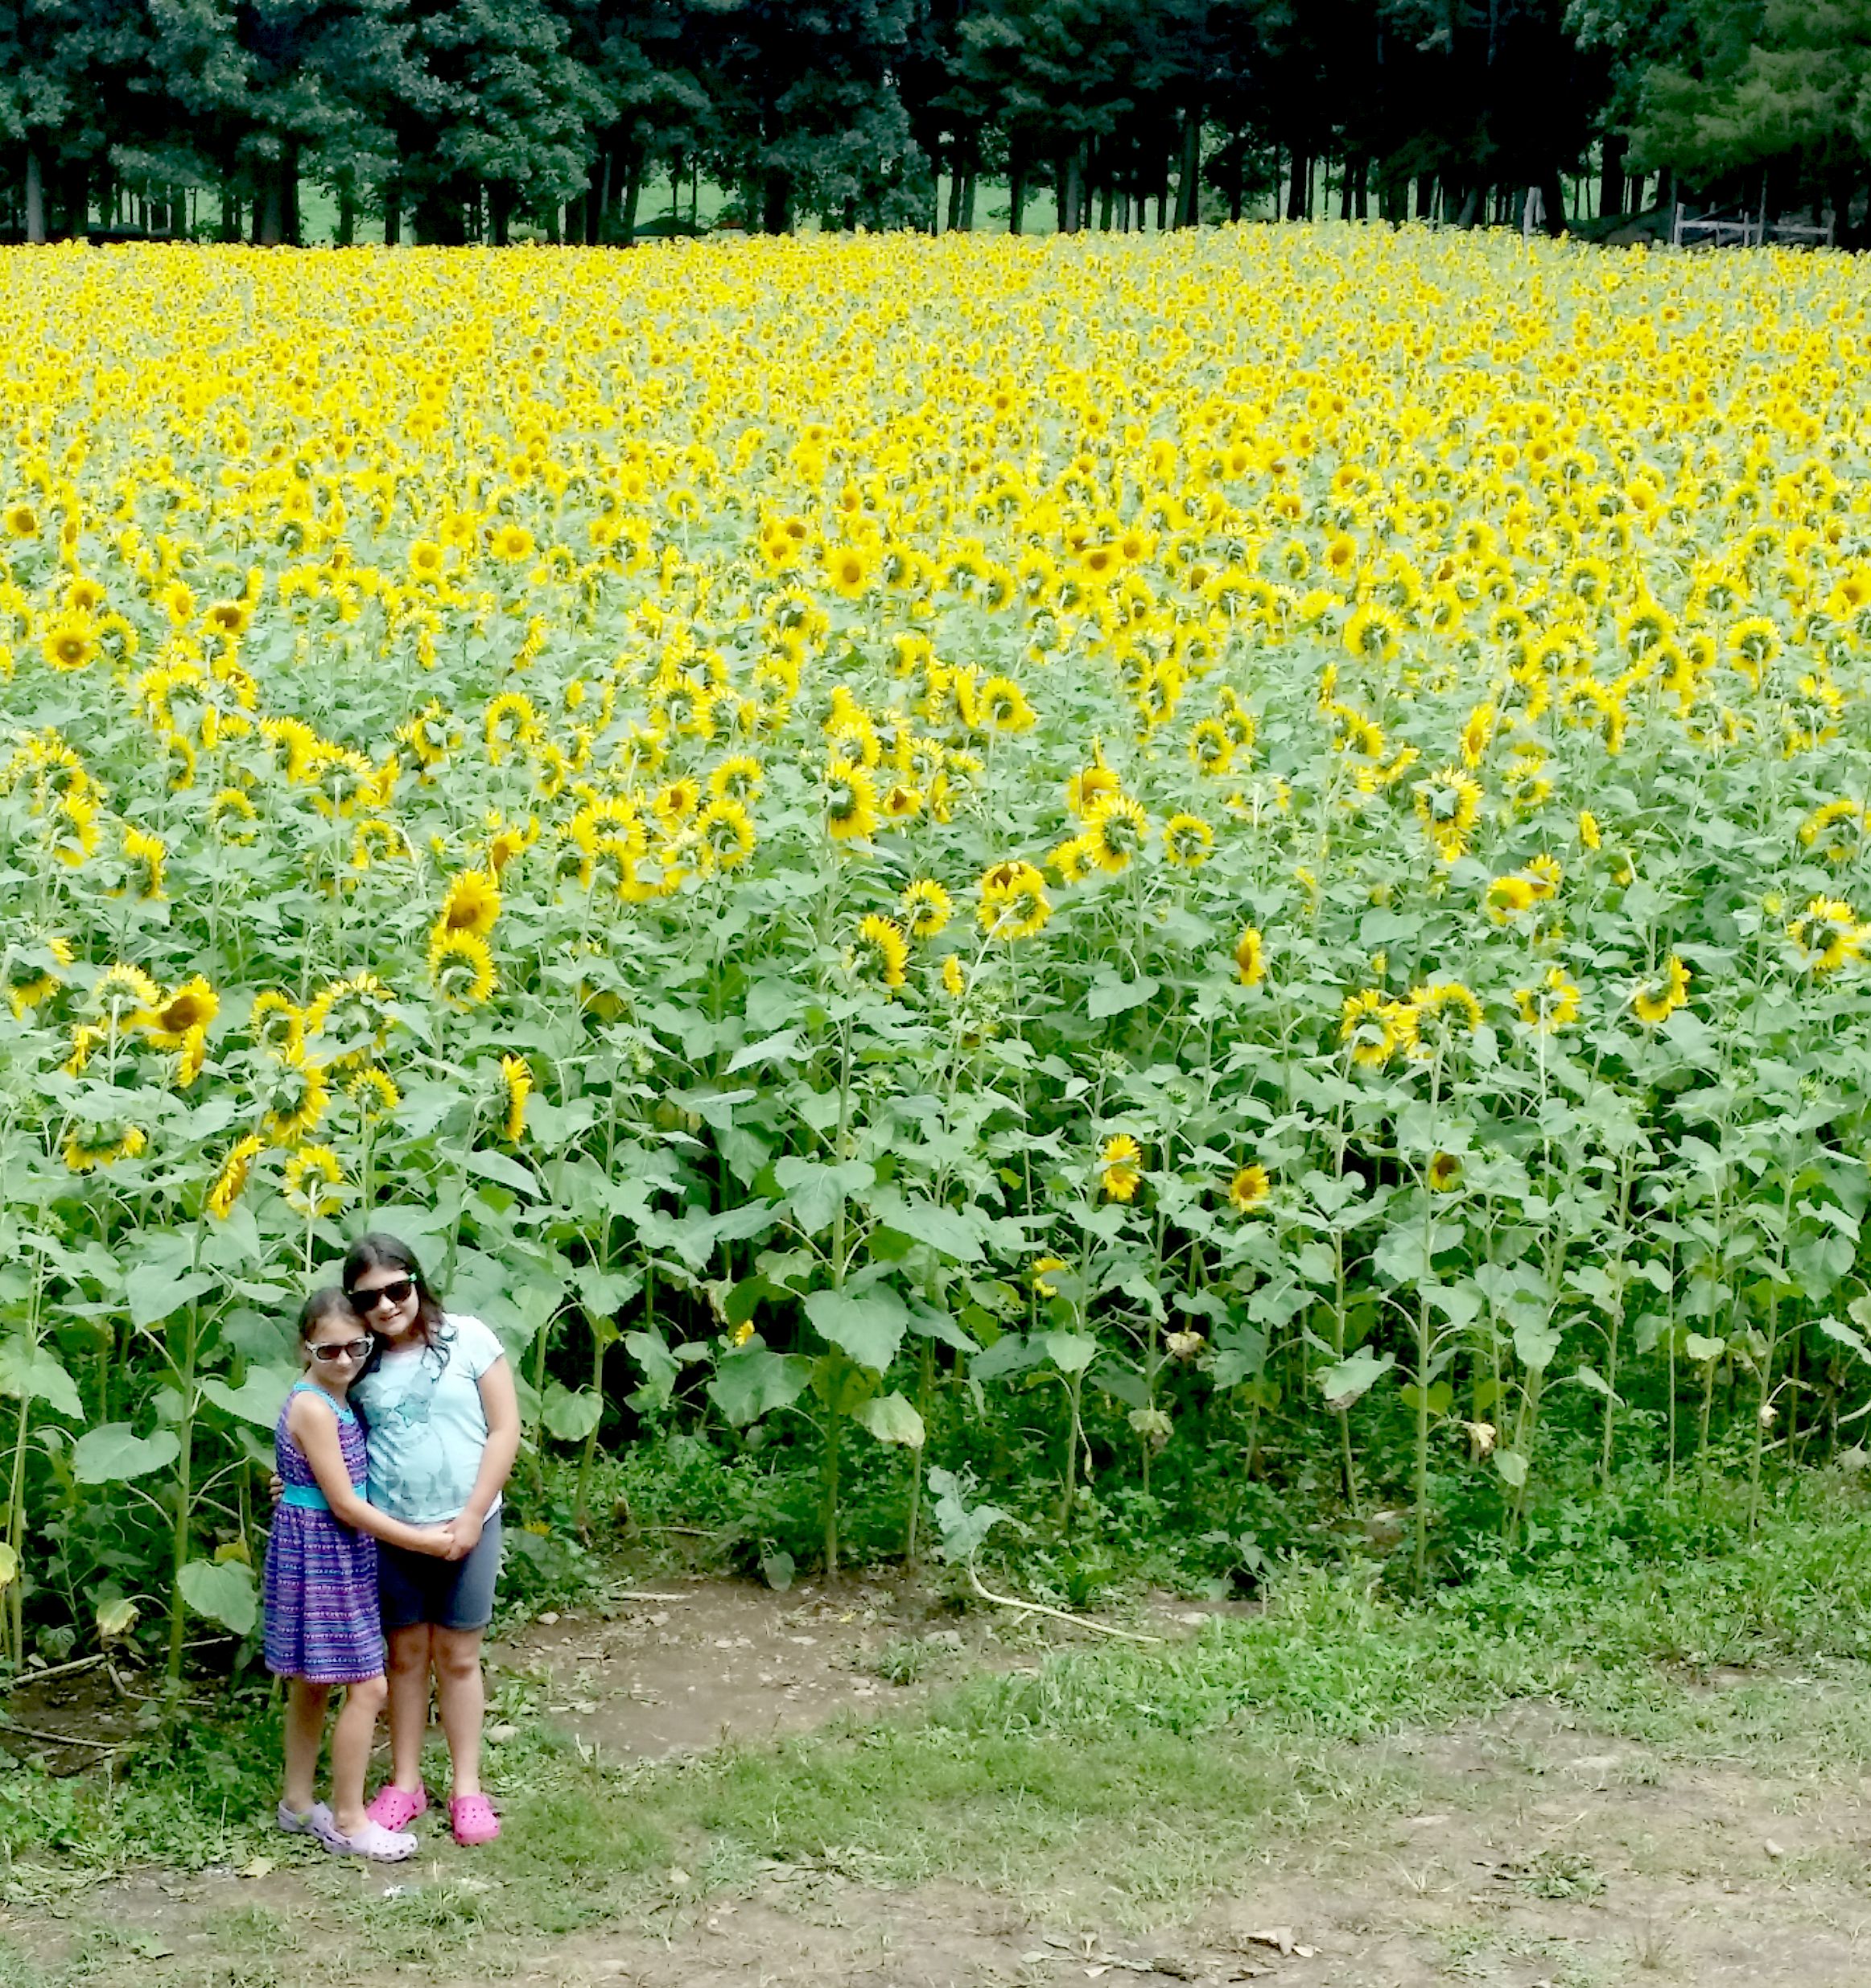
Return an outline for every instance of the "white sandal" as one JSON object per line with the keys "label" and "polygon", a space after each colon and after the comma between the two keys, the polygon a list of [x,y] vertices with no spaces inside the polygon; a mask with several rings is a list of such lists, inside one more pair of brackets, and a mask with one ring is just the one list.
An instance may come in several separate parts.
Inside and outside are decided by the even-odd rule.
{"label": "white sandal", "polygon": [[348,1837],[334,1828],[331,1835],[324,1838],[327,1848],[335,1854],[357,1855],[375,1862],[397,1862],[410,1858],[419,1846],[414,1834],[391,1832],[373,1821],[367,1820],[363,1828]]}

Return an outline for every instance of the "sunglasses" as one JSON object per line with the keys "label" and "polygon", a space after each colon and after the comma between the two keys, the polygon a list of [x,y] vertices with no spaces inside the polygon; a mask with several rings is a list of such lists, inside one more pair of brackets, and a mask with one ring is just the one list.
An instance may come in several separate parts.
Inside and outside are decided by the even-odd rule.
{"label": "sunglasses", "polygon": [[368,1357],[371,1347],[370,1339],[364,1338],[341,1343],[325,1343],[311,1347],[311,1351],[314,1359],[323,1363],[336,1363],[340,1361],[361,1361]]}
{"label": "sunglasses", "polygon": [[387,1303],[393,1306],[401,1305],[410,1295],[415,1288],[414,1279],[404,1276],[373,1289],[356,1289],[346,1293],[352,1310],[361,1318],[369,1318],[381,1304]]}

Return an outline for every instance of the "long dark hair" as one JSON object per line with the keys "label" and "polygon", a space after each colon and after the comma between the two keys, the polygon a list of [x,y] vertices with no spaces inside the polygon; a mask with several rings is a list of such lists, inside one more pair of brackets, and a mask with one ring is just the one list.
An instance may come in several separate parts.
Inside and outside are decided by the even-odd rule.
{"label": "long dark hair", "polygon": [[389,1268],[411,1278],[418,1302],[414,1331],[426,1347],[435,1347],[445,1339],[443,1306],[425,1279],[419,1264],[411,1248],[398,1238],[383,1232],[369,1232],[352,1242],[344,1260],[340,1275],[346,1294],[351,1293],[361,1272],[372,1268]]}

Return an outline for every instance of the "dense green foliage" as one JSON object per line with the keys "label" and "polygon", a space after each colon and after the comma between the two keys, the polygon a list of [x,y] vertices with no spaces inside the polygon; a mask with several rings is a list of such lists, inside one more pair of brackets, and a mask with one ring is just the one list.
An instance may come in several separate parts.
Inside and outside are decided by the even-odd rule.
{"label": "dense green foliage", "polygon": [[302,238],[301,184],[328,188],[344,242],[367,222],[389,240],[505,241],[515,223],[593,243],[694,225],[697,176],[727,189],[739,225],[779,232],[810,216],[833,227],[987,224],[983,186],[1005,187],[1007,225],[1020,233],[1041,195],[1057,228],[1164,225],[1267,210],[1309,218],[1336,197],[1342,216],[1520,221],[1526,189],[1541,188],[1549,228],[1580,209],[1603,221],[1679,189],[1773,208],[1825,204],[1848,239],[1871,150],[1862,87],[1871,42],[1865,0],[6,0],[0,6],[0,179],[18,231],[31,240],[110,223],[272,242]]}

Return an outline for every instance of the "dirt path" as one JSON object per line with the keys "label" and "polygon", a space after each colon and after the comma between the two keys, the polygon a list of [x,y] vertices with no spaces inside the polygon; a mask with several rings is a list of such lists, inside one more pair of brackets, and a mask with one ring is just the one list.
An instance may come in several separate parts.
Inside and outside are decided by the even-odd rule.
{"label": "dirt path", "polygon": [[[942,1880],[890,1889],[858,1854],[835,1852],[810,1865],[768,1862],[706,1885],[672,1868],[628,1926],[546,1942],[480,1946],[472,1965],[406,1953],[357,1975],[430,1988],[476,1988],[495,1976],[528,1988],[1038,1988],[1092,1981],[1279,1982],[1321,1988],[1414,1988],[1464,1982],[1505,1988],[1606,1988],[1675,1983],[1769,1988],[1860,1988],[1871,1979],[1871,1817],[1854,1763],[1810,1775],[1729,1760],[1685,1763],[1577,1726],[1549,1706],[1525,1705],[1451,1731],[1320,1749],[1317,1801],[1296,1826],[1244,1846],[1197,1915],[1152,1924],[1145,1887],[1125,1897],[1011,1868],[991,1891]],[[947,1614],[921,1592],[879,1584],[825,1594],[660,1577],[604,1614],[544,1617],[493,1647],[492,1785],[500,1785],[500,1751],[542,1725],[615,1760],[680,1755],[886,1710],[979,1668],[1034,1666],[1045,1646],[1030,1623]],[[183,1876],[147,1870],[68,1901],[15,1910],[0,1931],[56,1978],[207,1988],[297,1988],[352,1977],[300,1945],[294,1930],[333,1901],[333,1874],[282,1858],[278,1866]],[[480,1882],[446,1840],[398,1873],[344,1873],[372,1897],[399,1885],[446,1914]],[[1205,1611],[1162,1598],[1147,1614],[1160,1634],[1193,1635]],[[1139,1859],[1176,1854],[1152,1817],[1135,1817]]]}

